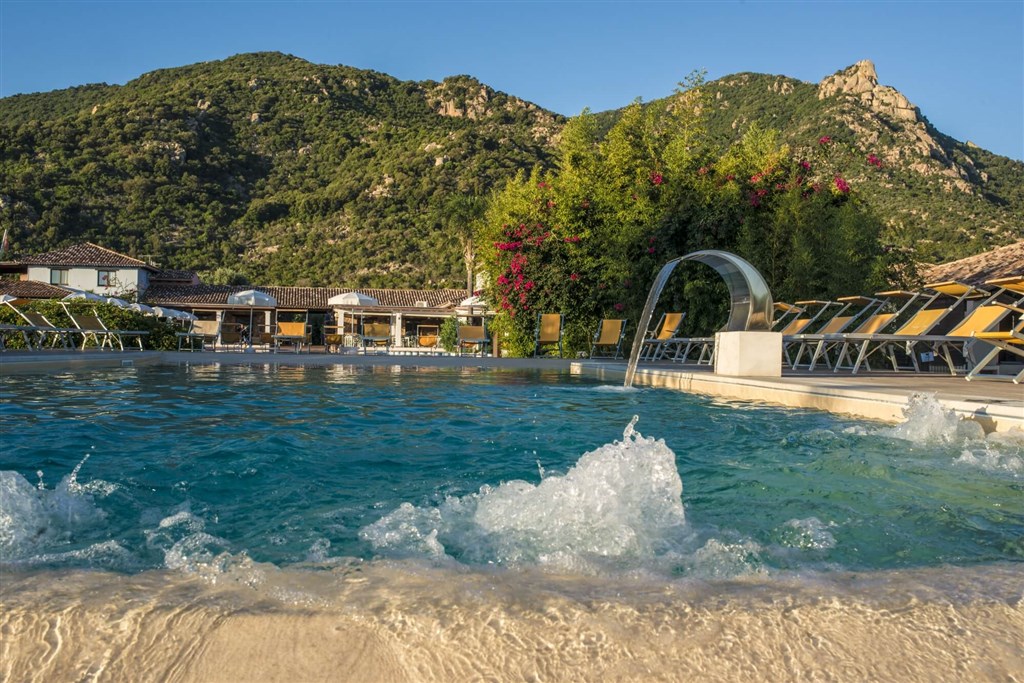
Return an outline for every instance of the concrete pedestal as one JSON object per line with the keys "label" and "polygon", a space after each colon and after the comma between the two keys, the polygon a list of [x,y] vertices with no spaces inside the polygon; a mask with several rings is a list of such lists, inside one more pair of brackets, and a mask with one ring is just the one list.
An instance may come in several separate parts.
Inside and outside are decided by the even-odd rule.
{"label": "concrete pedestal", "polygon": [[781,377],[782,363],[782,334],[777,332],[761,332],[741,331],[739,332],[718,332],[715,336],[715,374],[727,376],[762,377]]}

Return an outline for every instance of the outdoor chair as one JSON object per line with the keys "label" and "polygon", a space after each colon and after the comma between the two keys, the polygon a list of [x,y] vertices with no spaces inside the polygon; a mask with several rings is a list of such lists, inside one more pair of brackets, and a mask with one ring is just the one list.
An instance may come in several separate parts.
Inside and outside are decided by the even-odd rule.
{"label": "outdoor chair", "polygon": [[178,351],[183,351],[187,342],[189,351],[196,351],[195,345],[198,341],[199,351],[204,351],[207,343],[215,346],[220,330],[220,322],[217,320],[203,320],[197,319],[191,321],[189,329],[185,331],[176,333]]}
{"label": "outdoor chair", "polygon": [[20,335],[27,349],[32,351],[33,347],[30,338],[31,326],[4,324],[0,324],[0,351],[7,350],[7,337],[16,333]]}
{"label": "outdoor chair", "polygon": [[534,358],[542,354],[542,347],[548,347],[557,346],[557,354],[560,358],[563,354],[562,340],[564,323],[564,315],[557,313],[550,313],[546,314],[538,314],[535,332],[535,341]]}
{"label": "outdoor chair", "polygon": [[421,325],[416,327],[417,333],[417,343],[422,348],[435,348],[439,342],[439,326],[435,325]]}
{"label": "outdoor chair", "polygon": [[274,352],[276,353],[280,351],[282,344],[290,344],[295,353],[300,353],[304,346],[308,348],[310,341],[310,334],[307,329],[307,325],[305,321],[282,322],[277,322],[277,333],[272,336],[274,344]]}
{"label": "outdoor chair", "polygon": [[378,353],[388,354],[392,343],[391,328],[390,323],[364,323],[362,324],[361,343],[364,353],[368,353],[368,350],[372,350]]}
{"label": "outdoor chair", "polygon": [[[789,343],[800,343],[797,354],[792,367],[796,368],[803,353],[813,345],[814,349],[808,364],[808,370],[813,371],[819,362],[823,362],[834,371],[844,368],[853,368],[853,360],[847,357],[850,347],[844,347],[845,334],[879,334],[895,325],[905,311],[909,310],[920,297],[922,293],[900,290],[892,290],[875,293],[873,297],[845,297],[839,300],[845,302],[862,300],[865,306],[841,332],[822,332],[793,335],[788,339]],[[861,320],[854,329],[849,329],[850,324],[857,320]],[[830,360],[830,353],[835,353],[836,357],[834,361]],[[881,312],[884,307],[887,312]]]}
{"label": "outdoor chair", "polygon": [[45,346],[48,338],[50,339],[50,348],[55,347],[59,341],[65,349],[72,347],[71,336],[77,330],[66,328],[60,328],[54,325],[41,313],[30,311],[23,311],[11,306],[28,324],[27,329],[28,345],[30,349],[34,346],[40,350]]}
{"label": "outdoor chair", "polygon": [[602,319],[594,336],[590,353],[590,358],[603,357],[620,358],[622,343],[625,336],[626,319]]}
{"label": "outdoor chair", "polygon": [[77,328],[76,332],[82,336],[82,349],[85,349],[90,339],[101,349],[106,348],[112,349],[115,341],[121,351],[125,350],[124,344],[125,338],[132,338],[137,342],[139,350],[144,350],[142,337],[149,334],[149,331],[109,329],[96,314],[75,314],[67,311],[69,317]]}
{"label": "outdoor chair", "polygon": [[475,326],[473,325],[459,325],[457,332],[457,346],[459,355],[463,355],[464,350],[471,349],[474,354],[477,353],[484,355],[486,351],[486,347],[490,342],[484,325]]}
{"label": "outdoor chair", "polygon": [[[859,320],[863,322],[869,314],[883,304],[882,300],[876,298],[856,295],[852,296],[841,297],[835,300],[843,306],[827,323],[814,334],[791,335],[783,338],[783,347],[786,360],[793,369],[797,369],[804,354],[808,353],[808,364],[810,369],[816,359],[810,351],[812,346],[817,340],[830,335],[836,335],[846,331]],[[797,346],[796,352],[790,361],[790,347]],[[843,315],[854,306],[860,307],[849,315]]]}
{"label": "outdoor chair", "polygon": [[[913,349],[914,343],[910,340],[933,333],[947,316],[967,299],[988,297],[990,293],[974,286],[956,282],[943,282],[926,285],[925,289],[933,293],[897,330],[887,334],[864,334],[856,333],[845,335],[841,355],[847,358],[857,357],[850,370],[855,374],[862,366],[870,369],[869,359],[874,353],[886,356],[895,372],[904,369],[920,372],[920,367]],[[904,344],[911,366],[901,366],[897,357],[897,348]],[[931,306],[942,295],[954,300],[948,306]]]}
{"label": "outdoor chair", "polygon": [[[964,379],[969,381],[978,375],[993,360],[1003,351],[1020,357],[1024,362],[1024,309],[1008,304],[999,304],[1020,315],[1018,323],[1011,330],[1001,331],[990,331],[976,332],[973,337],[979,341],[985,342],[993,346],[992,350],[977,362]],[[1013,384],[1020,384],[1024,376],[1024,370],[1022,370],[1012,378]]]}
{"label": "outdoor chair", "polygon": [[639,358],[643,360],[659,360],[667,349],[672,343],[686,315],[684,311],[679,313],[663,313],[654,331],[648,332],[648,337],[643,340],[641,352]]}

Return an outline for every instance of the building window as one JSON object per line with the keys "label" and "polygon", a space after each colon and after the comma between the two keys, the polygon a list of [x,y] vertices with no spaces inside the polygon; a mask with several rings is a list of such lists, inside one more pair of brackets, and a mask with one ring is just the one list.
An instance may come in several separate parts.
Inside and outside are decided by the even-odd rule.
{"label": "building window", "polygon": [[68,276],[69,272],[68,269],[51,269],[50,276],[50,284],[57,285],[68,285]]}
{"label": "building window", "polygon": [[99,270],[97,273],[97,286],[104,287],[111,286],[115,279],[115,271],[105,270]]}

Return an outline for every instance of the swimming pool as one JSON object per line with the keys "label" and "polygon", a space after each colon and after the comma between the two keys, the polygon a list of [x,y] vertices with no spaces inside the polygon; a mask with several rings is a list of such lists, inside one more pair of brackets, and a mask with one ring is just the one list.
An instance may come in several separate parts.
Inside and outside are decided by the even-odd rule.
{"label": "swimming pool", "polygon": [[[889,595],[895,583],[884,573],[913,571],[933,587],[979,570],[989,579],[971,592],[1004,601],[1017,584],[1024,548],[1024,440],[1014,434],[989,437],[958,423],[926,396],[914,400],[906,425],[891,427],[814,412],[723,402],[661,389],[626,390],[558,372],[427,368],[186,364],[3,378],[0,426],[5,441],[0,461],[0,563],[20,588],[72,572],[85,586],[100,576],[138,586],[157,573],[163,586],[194,580],[254,587],[286,604],[353,604],[335,592],[357,571],[390,586],[409,581],[409,591],[424,574],[481,588],[513,585],[521,607],[542,595],[629,593],[631,610],[667,586],[692,596],[729,593],[735,582],[760,582],[791,597],[813,584],[859,577],[869,594]],[[7,590],[7,607],[21,603]]]}

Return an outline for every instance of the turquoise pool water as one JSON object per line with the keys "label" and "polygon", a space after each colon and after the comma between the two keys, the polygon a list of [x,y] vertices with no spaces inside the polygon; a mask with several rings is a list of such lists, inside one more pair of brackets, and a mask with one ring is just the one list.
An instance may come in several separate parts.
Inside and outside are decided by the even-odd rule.
{"label": "turquoise pool water", "polygon": [[3,378],[0,406],[0,564],[21,570],[97,568],[133,573],[149,570],[220,571],[244,559],[283,567],[328,565],[353,558],[410,559],[475,569],[541,569],[580,575],[643,575],[702,578],[969,565],[1024,559],[1024,439],[985,436],[958,424],[926,396],[914,401],[906,424],[891,428],[815,412],[722,402],[666,390],[625,390],[557,372],[532,371],[273,366],[163,366]]}

